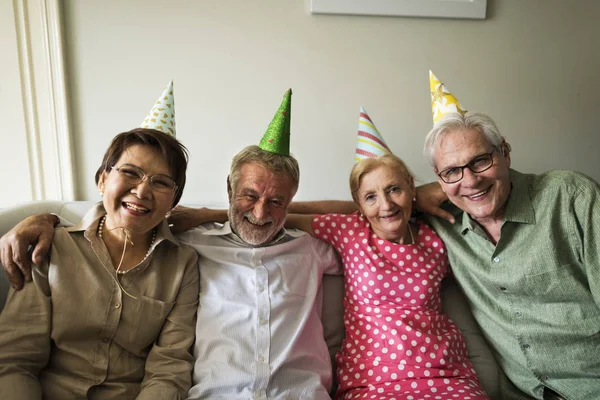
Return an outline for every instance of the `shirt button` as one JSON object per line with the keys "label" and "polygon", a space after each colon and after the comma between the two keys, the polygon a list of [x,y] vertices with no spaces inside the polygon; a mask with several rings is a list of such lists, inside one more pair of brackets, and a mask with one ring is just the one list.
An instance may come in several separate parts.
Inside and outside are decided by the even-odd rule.
{"label": "shirt button", "polygon": [[264,358],[263,356],[259,356],[258,359],[259,362],[262,363],[266,360]]}
{"label": "shirt button", "polygon": [[260,291],[258,292],[262,292],[260,293],[264,292],[265,288],[263,286],[259,286],[258,290]]}
{"label": "shirt button", "polygon": [[114,307],[116,308],[114,309],[117,309],[121,307],[121,304],[120,303],[116,303]]}
{"label": "shirt button", "polygon": [[525,349],[529,349],[530,347],[530,345],[526,344],[524,344],[523,347]]}
{"label": "shirt button", "polygon": [[548,380],[548,377],[544,375],[540,377],[540,380],[544,381]]}
{"label": "shirt button", "polygon": [[265,319],[260,319],[260,322],[259,320],[260,325],[263,325],[267,324],[267,320]]}
{"label": "shirt button", "polygon": [[494,263],[498,263],[500,261],[499,257],[495,257],[493,260]]}
{"label": "shirt button", "polygon": [[515,312],[515,314],[517,317],[521,317],[522,315],[523,314],[519,311]]}

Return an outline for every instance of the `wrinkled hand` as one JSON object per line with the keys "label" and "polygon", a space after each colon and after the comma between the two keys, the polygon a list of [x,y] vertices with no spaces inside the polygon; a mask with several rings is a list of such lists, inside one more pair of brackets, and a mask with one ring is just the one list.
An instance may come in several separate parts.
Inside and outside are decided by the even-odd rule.
{"label": "wrinkled hand", "polygon": [[[48,254],[54,235],[55,224],[57,223],[57,217],[50,214],[36,214],[25,219],[4,235],[0,240],[0,260],[11,283],[15,289],[20,290],[23,286],[24,280],[31,281],[31,262],[38,264],[42,262]],[[30,259],[28,252],[29,246],[33,246]]]}
{"label": "wrinkled hand", "polygon": [[433,182],[428,184],[422,185],[416,188],[416,195],[415,208],[420,211],[445,219],[452,223],[456,222],[453,215],[440,207],[448,198],[441,188],[438,182]]}
{"label": "wrinkled hand", "polygon": [[203,223],[210,222],[223,222],[227,221],[227,210],[214,210],[206,208],[193,208],[182,206],[176,206],[171,212],[168,221],[172,232],[175,233],[185,232],[198,226]]}

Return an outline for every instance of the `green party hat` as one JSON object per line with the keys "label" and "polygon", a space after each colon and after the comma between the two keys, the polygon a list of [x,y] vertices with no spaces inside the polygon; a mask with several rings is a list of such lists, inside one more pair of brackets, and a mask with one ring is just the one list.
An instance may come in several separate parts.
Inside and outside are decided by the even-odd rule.
{"label": "green party hat", "polygon": [[289,156],[290,138],[291,104],[292,89],[289,89],[285,94],[280,106],[268,127],[259,144],[259,147],[263,150],[284,156]]}

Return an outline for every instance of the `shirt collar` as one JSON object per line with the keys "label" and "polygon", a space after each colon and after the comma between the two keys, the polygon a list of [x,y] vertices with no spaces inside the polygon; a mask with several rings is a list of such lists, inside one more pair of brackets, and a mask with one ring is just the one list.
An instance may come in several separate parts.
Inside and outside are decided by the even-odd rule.
{"label": "shirt collar", "polygon": [[[84,236],[89,240],[96,235],[98,227],[99,221],[103,216],[107,214],[103,206],[102,202],[98,202],[93,208],[88,211],[79,223],[72,227],[67,228],[67,231],[72,232],[84,232]],[[166,219],[163,219],[157,227],[156,237],[151,252],[162,240],[167,240],[173,243],[174,245],[179,246],[179,242],[173,235],[170,230]]]}
{"label": "shirt collar", "polygon": [[[511,183],[511,191],[506,206],[504,216],[504,221],[531,224],[535,224],[535,214],[530,195],[526,175],[509,168],[509,175]],[[462,221],[462,227],[461,231],[463,234],[467,230],[474,230],[477,224],[466,212],[463,212]]]}
{"label": "shirt collar", "polygon": [[202,233],[205,235],[216,236],[227,236],[236,242],[245,246],[252,247],[264,247],[273,245],[278,243],[287,241],[301,236],[306,235],[306,233],[302,231],[296,230],[287,230],[284,228],[281,229],[273,239],[269,242],[265,244],[258,246],[253,246],[242,240],[232,229],[229,220],[222,225],[218,225],[208,229]]}
{"label": "shirt collar", "polygon": [[512,189],[507,203],[504,220],[507,221],[531,224],[535,224],[535,212],[530,195],[527,175],[521,173],[515,170],[511,169],[509,170],[512,185]]}

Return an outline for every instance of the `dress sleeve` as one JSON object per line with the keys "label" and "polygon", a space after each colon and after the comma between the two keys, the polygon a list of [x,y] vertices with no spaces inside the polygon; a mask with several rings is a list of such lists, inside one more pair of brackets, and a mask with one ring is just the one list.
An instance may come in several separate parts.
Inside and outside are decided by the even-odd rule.
{"label": "dress sleeve", "polygon": [[49,266],[47,262],[42,266],[35,266],[32,270],[33,282],[26,283],[21,291],[10,290],[4,310],[0,314],[0,399],[42,399],[42,390],[39,380],[40,371],[45,367],[49,360],[51,347],[50,342],[51,316],[52,310],[48,276]]}
{"label": "dress sleeve", "polygon": [[185,399],[191,384],[191,373],[195,359],[190,352],[195,339],[196,314],[198,306],[199,282],[198,254],[190,248],[191,252],[186,264],[186,269],[173,307],[166,319],[158,338],[151,349],[146,361],[145,374],[138,399],[150,400]]}
{"label": "dress sleeve", "polygon": [[347,240],[348,233],[352,229],[358,226],[357,212],[353,214],[332,214],[316,215],[312,221],[312,225],[315,237],[332,245],[341,252]]}

